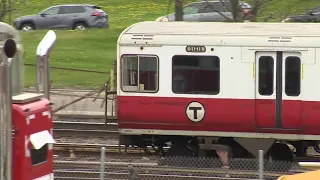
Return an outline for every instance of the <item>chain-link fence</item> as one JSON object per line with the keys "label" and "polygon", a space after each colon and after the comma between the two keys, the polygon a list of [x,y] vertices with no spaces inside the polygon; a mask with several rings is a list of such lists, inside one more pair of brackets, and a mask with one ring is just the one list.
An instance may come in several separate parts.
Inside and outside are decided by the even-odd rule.
{"label": "chain-link fence", "polygon": [[168,180],[172,179],[176,180],[181,179],[238,179],[276,179],[283,175],[307,172],[296,162],[284,162],[267,160],[263,158],[263,152],[259,151],[259,158],[255,159],[230,159],[228,166],[222,166],[221,162],[218,158],[184,157],[163,157],[152,155],[148,155],[141,152],[120,153],[107,151],[108,147],[102,147],[100,152],[90,153],[88,151],[86,155],[74,153],[66,154],[60,154],[55,157],[54,164],[55,179],[105,179],[115,180],[124,179],[132,180],[145,179],[163,179]]}

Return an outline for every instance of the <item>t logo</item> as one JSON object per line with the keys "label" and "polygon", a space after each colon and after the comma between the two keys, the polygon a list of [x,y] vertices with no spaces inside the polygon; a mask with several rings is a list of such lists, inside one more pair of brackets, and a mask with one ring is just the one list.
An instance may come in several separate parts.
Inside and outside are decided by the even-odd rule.
{"label": "t logo", "polygon": [[189,110],[192,110],[194,115],[194,119],[198,119],[197,112],[197,111],[202,109],[202,107],[189,107]]}
{"label": "t logo", "polygon": [[189,120],[193,121],[194,122],[199,122],[203,119],[205,114],[205,110],[204,106],[201,103],[197,102],[192,102],[187,106],[186,110],[186,114]]}

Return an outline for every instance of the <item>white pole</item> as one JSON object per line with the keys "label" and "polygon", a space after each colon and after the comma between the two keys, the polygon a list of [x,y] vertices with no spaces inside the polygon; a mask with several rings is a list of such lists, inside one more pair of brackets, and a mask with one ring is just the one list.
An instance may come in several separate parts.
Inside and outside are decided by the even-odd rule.
{"label": "white pole", "polygon": [[102,147],[101,150],[101,154],[100,159],[101,157],[100,161],[101,165],[100,163],[100,180],[104,180],[104,176],[105,162],[105,147]]}
{"label": "white pole", "polygon": [[263,150],[259,150],[259,180],[263,180],[263,168],[264,160],[263,156],[264,156]]}

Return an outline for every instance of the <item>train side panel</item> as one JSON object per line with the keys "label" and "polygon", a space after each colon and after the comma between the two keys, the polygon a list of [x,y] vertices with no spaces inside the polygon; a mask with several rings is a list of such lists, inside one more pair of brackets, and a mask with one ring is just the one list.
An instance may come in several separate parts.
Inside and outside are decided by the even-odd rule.
{"label": "train side panel", "polygon": [[[155,129],[157,127],[162,130],[172,130],[171,134],[176,134],[175,130],[205,131],[259,132],[282,133],[300,134],[319,135],[317,128],[318,124],[317,120],[320,115],[317,109],[320,99],[318,91],[318,86],[314,84],[313,79],[320,76],[317,70],[320,66],[316,62],[316,53],[320,54],[318,49],[310,48],[306,51],[300,51],[301,57],[301,81],[299,97],[295,98],[290,97],[282,99],[282,114],[283,118],[281,123],[282,127],[277,128],[277,121],[275,116],[276,106],[276,101],[273,99],[255,99],[257,94],[257,83],[258,73],[256,65],[256,58],[254,55],[257,50],[245,51],[239,47],[227,47],[205,46],[209,49],[214,48],[214,51],[202,53],[185,53],[185,46],[166,46],[162,47],[145,47],[139,55],[157,56],[158,60],[158,88],[156,92],[133,92],[123,91],[119,86],[118,107],[119,129]],[[197,87],[217,81],[217,72],[204,72],[202,77],[191,71],[186,71],[180,70],[172,71],[172,60],[174,56],[184,54],[195,56],[215,56],[219,57],[219,93],[214,95],[198,94],[180,94],[174,93],[172,89],[173,73],[179,73],[185,76],[194,75],[197,80],[197,84],[191,85]],[[201,122],[194,122],[189,119],[186,114],[186,109],[189,103],[194,101],[201,103],[205,109],[205,116]],[[139,47],[121,47],[121,55],[124,57],[132,52],[136,52]],[[121,78],[118,83],[122,83]]]}
{"label": "train side panel", "polygon": [[[118,70],[117,113],[120,136],[120,143],[136,145],[143,147],[149,145],[158,147],[159,153],[174,156],[186,150],[185,156],[209,156],[207,152],[215,151],[222,160],[227,156],[257,158],[259,149],[264,151],[267,159],[293,161],[294,157],[305,157],[307,153],[306,148],[312,146],[318,152],[320,135],[319,128],[320,86],[317,85],[317,79],[320,75],[318,59],[320,51],[318,47],[320,35],[314,28],[306,24],[254,23],[207,23],[200,26],[196,23],[184,23],[180,22],[166,23],[143,22],[126,29],[118,39]],[[167,152],[161,151],[164,146],[169,146],[168,141],[172,144]],[[291,145],[297,150],[293,153],[287,144]]]}
{"label": "train side panel", "polygon": [[301,113],[302,123],[302,129],[304,133],[309,134],[315,134],[319,135],[320,133],[319,129],[320,125],[319,118],[320,120],[320,85],[318,84],[318,80],[320,77],[320,49],[315,47],[315,54],[312,56],[307,56],[308,62],[303,65],[302,78],[302,89],[301,91],[303,100],[302,103]]}
{"label": "train side panel", "polygon": [[[120,129],[152,129],[173,130],[172,134],[176,134],[175,130],[202,131],[225,131],[252,132],[256,132],[255,113],[254,89],[255,83],[253,76],[252,62],[243,62],[241,59],[241,47],[233,47],[205,46],[209,51],[202,53],[186,53],[186,46],[165,46],[161,47],[145,47],[141,52],[138,47],[120,47],[122,57],[140,51],[139,55],[155,55],[158,57],[159,81],[159,88],[154,92],[127,92],[120,88],[118,96],[118,120]],[[172,70],[173,56],[182,55],[201,57],[206,56],[211,56],[218,57],[219,61],[219,69],[215,71],[210,71],[210,67],[201,71],[198,70],[186,69],[185,68]],[[186,94],[174,93],[172,82],[177,75],[188,76],[193,76],[197,79],[196,84],[188,84],[186,88],[189,86],[196,87],[200,89],[210,88],[212,86],[219,86],[211,88],[219,91],[212,95],[200,93]],[[194,101],[201,103],[205,109],[205,116],[200,122],[196,122],[189,119],[186,113],[187,105]],[[120,78],[118,84],[124,80]],[[144,78],[141,75],[140,80]],[[213,51],[209,50],[213,47]],[[123,63],[122,59],[119,63]]]}

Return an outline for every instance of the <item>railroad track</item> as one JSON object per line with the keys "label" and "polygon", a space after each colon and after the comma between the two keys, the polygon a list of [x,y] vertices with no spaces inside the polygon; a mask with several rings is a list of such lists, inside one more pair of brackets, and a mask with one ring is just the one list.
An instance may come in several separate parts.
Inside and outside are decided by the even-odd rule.
{"label": "railroad track", "polygon": [[107,122],[107,124],[106,124],[102,122],[79,122],[61,121],[53,121],[54,129],[72,129],[89,130],[106,130],[104,129],[116,131],[118,130],[118,123],[114,122]]}
{"label": "railroad track", "polygon": [[117,157],[121,159],[132,157],[140,158],[142,156],[146,157],[150,157],[152,156],[157,157],[157,155],[154,155],[155,151],[152,147],[148,147],[147,149],[151,154],[146,154],[144,150],[142,148],[134,147],[127,147],[127,149],[125,152],[125,148],[122,144],[121,146],[113,144],[112,145],[100,144],[88,144],[68,143],[58,143],[54,144],[54,151],[55,155],[60,156],[69,157],[67,156],[78,157],[82,157],[89,156],[96,157],[97,160],[100,157],[101,153],[101,148],[105,146],[105,152],[106,156],[110,156]]}
{"label": "railroad track", "polygon": [[[257,171],[245,171],[229,169],[217,168],[210,168],[206,169],[202,168],[183,168],[168,166],[160,166],[155,162],[141,163],[119,162],[106,162],[104,166],[104,177],[110,179],[128,179],[129,175],[129,170],[132,169],[138,174],[141,179],[176,179],[180,180],[185,179],[211,179],[209,180],[218,179],[251,179],[257,179],[258,175]],[[99,170],[101,164],[100,162],[78,161],[55,161],[54,169],[55,179],[77,178],[82,179],[98,179],[100,174]],[[301,172],[303,171],[290,171],[292,172],[282,173],[265,172],[264,175],[265,179],[272,179],[277,178],[285,174],[292,174]]]}
{"label": "railroad track", "polygon": [[[84,139],[89,140],[97,138],[102,138],[98,141],[104,142],[110,139],[117,141],[119,136],[118,131],[118,124],[113,121],[115,120],[110,120],[107,122],[107,126],[102,122],[93,122],[81,120],[81,123],[79,120],[75,121],[60,121],[54,120],[54,135],[56,140],[62,137],[70,137],[66,139],[69,142],[73,142],[74,138],[78,137],[82,143],[58,143],[54,145],[55,153],[59,156],[72,156],[75,154],[76,157],[87,156],[97,157],[100,156],[102,146],[106,146],[106,156],[110,155],[113,156],[118,155],[125,152],[123,146],[121,146],[121,152],[118,145],[94,144],[82,144]],[[302,162],[307,162],[300,164],[310,170],[314,170],[319,169],[319,165],[314,165],[309,163],[310,161],[315,162],[320,162],[320,156],[314,153],[312,149],[308,150],[310,157],[296,158],[297,161]],[[142,156],[149,157],[150,155],[145,154],[144,150],[140,148],[128,147],[125,155],[118,156],[119,159],[123,159],[139,155]],[[146,149],[152,153],[156,153],[150,146]],[[96,121],[105,121],[102,119],[96,119]]]}
{"label": "railroad track", "polygon": [[55,121],[53,122],[54,126],[54,138],[58,138],[62,136],[79,137],[91,138],[95,138],[99,137],[104,138],[109,138],[118,139],[119,136],[118,131],[118,124],[116,123],[110,123],[110,122],[105,125],[105,123],[89,122],[77,122],[59,121]]}
{"label": "railroad track", "polygon": [[[74,143],[57,143],[55,144],[54,145],[54,150],[55,152],[64,153],[70,153],[71,150],[74,153],[83,153],[83,154],[87,153],[100,155],[101,149],[103,147],[105,147],[105,152],[108,153],[120,153],[135,154],[139,154],[144,153],[144,149],[137,147],[127,147],[126,151],[125,152],[125,147],[124,145],[112,144],[94,144]],[[318,154],[310,153],[309,156],[305,157],[296,157],[295,159],[300,162],[309,162],[311,161],[316,162],[320,162],[320,155]],[[155,150],[150,146],[146,148],[150,153],[154,154]],[[168,147],[164,147],[164,151],[168,151]]]}

